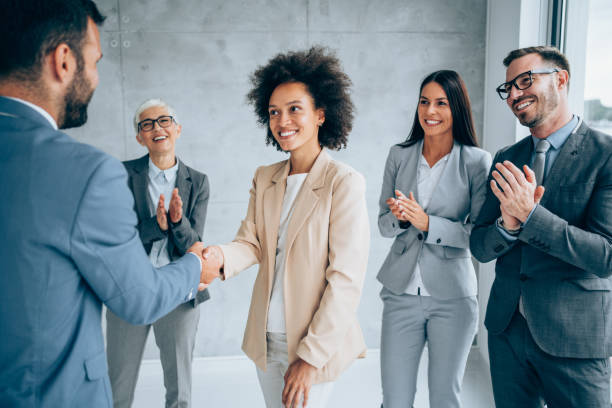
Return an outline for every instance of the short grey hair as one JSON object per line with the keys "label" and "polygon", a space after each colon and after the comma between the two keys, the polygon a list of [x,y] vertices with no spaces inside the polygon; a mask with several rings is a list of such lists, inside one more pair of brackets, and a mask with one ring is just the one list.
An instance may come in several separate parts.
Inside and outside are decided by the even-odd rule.
{"label": "short grey hair", "polygon": [[144,101],[137,109],[135,113],[133,118],[133,122],[134,128],[137,134],[139,132],[138,125],[140,119],[140,115],[146,110],[152,107],[162,107],[167,110],[169,115],[173,117],[174,121],[178,124],[180,124],[178,117],[174,108],[160,98],[151,98]]}

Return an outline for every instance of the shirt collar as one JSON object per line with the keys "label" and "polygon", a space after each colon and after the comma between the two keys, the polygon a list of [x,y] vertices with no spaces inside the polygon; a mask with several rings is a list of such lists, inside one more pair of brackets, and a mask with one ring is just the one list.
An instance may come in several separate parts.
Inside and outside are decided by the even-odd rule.
{"label": "shirt collar", "polygon": [[[450,153],[448,153],[435,163],[433,167],[431,167],[431,170],[440,164],[445,162],[449,159],[450,155]],[[429,169],[430,167],[426,159],[422,153],[421,152],[420,158],[420,162],[419,162],[421,166],[425,166]]]}
{"label": "shirt collar", "polygon": [[150,179],[154,179],[163,173],[166,179],[169,180],[176,176],[178,169],[178,160],[176,160],[176,164],[172,167],[168,169],[164,170],[158,168],[152,161],[150,157],[148,162],[149,168],[148,172]]}
{"label": "shirt collar", "polygon": [[45,110],[37,105],[22,99],[14,97],[4,96],[5,98],[13,100],[21,103],[33,109],[44,117],[51,125],[55,130],[59,130],[56,122],[52,116]]}
{"label": "shirt collar", "polygon": [[[551,134],[545,139],[550,143],[551,147],[557,150],[561,148],[569,136],[579,123],[579,119],[577,115],[573,115],[572,119],[565,125],[556,131]],[[541,139],[531,136],[534,148],[534,152],[537,144]]]}

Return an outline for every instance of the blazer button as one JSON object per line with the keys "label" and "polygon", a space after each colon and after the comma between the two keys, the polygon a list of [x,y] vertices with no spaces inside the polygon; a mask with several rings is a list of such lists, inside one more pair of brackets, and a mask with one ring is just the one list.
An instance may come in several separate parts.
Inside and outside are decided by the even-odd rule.
{"label": "blazer button", "polygon": [[439,237],[436,241],[436,243],[439,243],[437,244],[441,243],[441,239]]}
{"label": "blazer button", "polygon": [[423,238],[423,236],[420,232],[417,236],[417,237],[418,240],[422,240]]}
{"label": "blazer button", "polygon": [[526,281],[528,278],[528,276],[524,274],[520,274],[519,277],[520,281]]}

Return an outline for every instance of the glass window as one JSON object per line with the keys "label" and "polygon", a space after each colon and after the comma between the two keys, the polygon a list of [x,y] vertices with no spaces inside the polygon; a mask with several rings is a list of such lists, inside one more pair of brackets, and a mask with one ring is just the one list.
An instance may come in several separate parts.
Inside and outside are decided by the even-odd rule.
{"label": "glass window", "polygon": [[612,33],[610,26],[612,19],[612,2],[608,0],[590,0],[585,71],[584,112],[584,119],[591,126],[612,136],[612,79],[611,75],[612,63],[612,53],[610,49],[610,37]]}

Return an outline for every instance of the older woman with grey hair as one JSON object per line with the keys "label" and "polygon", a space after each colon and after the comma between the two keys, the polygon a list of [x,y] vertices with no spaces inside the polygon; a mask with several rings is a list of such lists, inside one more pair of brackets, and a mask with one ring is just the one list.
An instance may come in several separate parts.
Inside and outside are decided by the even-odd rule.
{"label": "older woman with grey hair", "polygon": [[[181,134],[182,129],[174,109],[161,99],[149,99],[140,105],[133,117],[137,140],[149,153],[137,159],[124,162],[128,175],[128,184],[134,196],[135,207],[138,217],[139,236],[153,265],[159,268],[182,256],[193,243],[202,240],[209,195],[208,177],[186,165],[175,156],[175,144]],[[111,312],[107,310],[107,350],[110,380],[113,393],[114,407],[130,407],[132,403],[141,360],[149,330],[153,327],[163,369],[166,389],[166,407],[189,407],[191,400],[191,365],[199,316],[198,304],[210,298],[205,289],[191,301],[179,306],[175,310],[151,325],[135,326],[122,320]]]}

